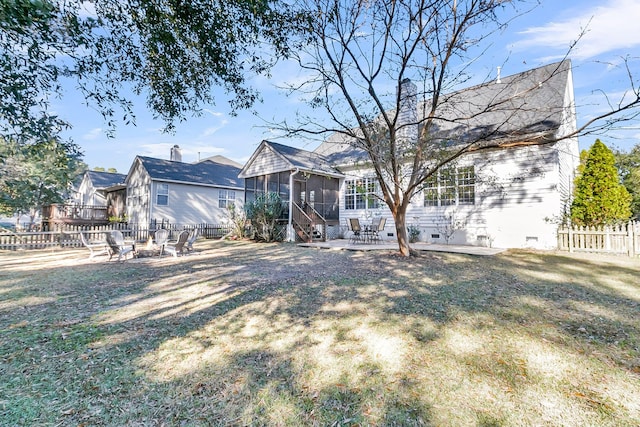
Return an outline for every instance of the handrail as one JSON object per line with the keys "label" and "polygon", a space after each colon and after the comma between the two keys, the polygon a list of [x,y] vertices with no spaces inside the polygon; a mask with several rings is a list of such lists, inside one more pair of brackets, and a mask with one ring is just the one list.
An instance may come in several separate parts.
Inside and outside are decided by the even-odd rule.
{"label": "handrail", "polygon": [[309,241],[313,238],[306,229],[305,225],[308,226],[313,224],[313,220],[307,214],[297,203],[293,202],[292,204],[294,208],[292,213],[293,215],[292,219],[293,223],[297,226],[298,231],[302,232],[306,238],[303,240]]}
{"label": "handrail", "polygon": [[305,207],[306,208],[310,209],[312,212],[313,216],[319,218],[319,220],[324,224],[322,225],[326,225],[326,220],[314,207],[309,204],[306,204]]}
{"label": "handrail", "polygon": [[322,228],[322,237],[325,238],[326,234],[326,228],[327,224],[325,218],[312,206],[308,204],[304,204],[304,208],[293,201],[294,210],[293,208],[293,216],[292,220],[299,230],[309,242],[314,238],[311,231],[307,229],[316,224],[321,224]]}

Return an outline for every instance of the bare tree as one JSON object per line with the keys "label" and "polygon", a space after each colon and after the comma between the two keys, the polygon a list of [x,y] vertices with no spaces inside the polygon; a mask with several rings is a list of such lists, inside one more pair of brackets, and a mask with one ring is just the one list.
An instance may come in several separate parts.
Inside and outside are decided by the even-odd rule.
{"label": "bare tree", "polygon": [[312,107],[327,111],[331,123],[322,123],[312,115],[300,116],[294,125],[287,123],[279,125],[288,135],[325,136],[332,133],[331,141],[347,144],[364,153],[380,184],[381,196],[393,215],[400,254],[410,255],[407,235],[406,212],[412,197],[422,190],[427,179],[466,153],[485,148],[524,144],[548,144],[593,129],[609,128],[616,120],[625,120],[638,113],[639,91],[634,86],[621,103],[611,105],[611,110],[578,129],[574,126],[563,126],[558,117],[575,124],[575,115],[561,102],[554,111],[551,107],[543,110],[531,98],[546,96],[537,91],[542,85],[561,88],[552,84],[555,76],[571,68],[567,60],[537,76],[509,82],[500,90],[454,91],[470,79],[469,67],[483,51],[489,37],[509,23],[498,20],[500,10],[513,7],[511,15],[516,17],[515,1],[493,0],[392,0],[376,1],[304,0],[296,4],[309,13],[299,44],[294,48],[299,65],[310,75],[306,82],[288,88],[294,93],[305,95]]}

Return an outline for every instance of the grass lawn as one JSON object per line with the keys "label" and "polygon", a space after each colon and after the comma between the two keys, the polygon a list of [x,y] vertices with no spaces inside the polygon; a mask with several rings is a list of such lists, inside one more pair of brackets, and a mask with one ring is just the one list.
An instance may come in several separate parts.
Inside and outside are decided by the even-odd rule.
{"label": "grass lawn", "polygon": [[137,259],[123,263],[89,260],[85,250],[37,251],[0,254],[0,424],[4,426],[255,426],[638,426],[640,422],[640,260],[619,257],[514,251],[491,257],[426,252],[419,258],[404,259],[389,252],[349,252],[243,242],[198,241],[198,253],[181,258]]}

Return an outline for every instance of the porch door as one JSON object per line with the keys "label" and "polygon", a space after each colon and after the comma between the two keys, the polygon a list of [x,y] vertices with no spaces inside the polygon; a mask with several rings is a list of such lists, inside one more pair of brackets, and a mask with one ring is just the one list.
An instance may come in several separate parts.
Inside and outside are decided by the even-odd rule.
{"label": "porch door", "polygon": [[307,184],[306,180],[294,180],[294,190],[293,199],[295,203],[302,207],[303,203],[308,201]]}

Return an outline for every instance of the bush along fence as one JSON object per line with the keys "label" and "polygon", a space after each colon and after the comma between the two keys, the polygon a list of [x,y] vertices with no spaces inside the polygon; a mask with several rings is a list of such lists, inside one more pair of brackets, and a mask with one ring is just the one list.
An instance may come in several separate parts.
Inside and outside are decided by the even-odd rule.
{"label": "bush along fence", "polygon": [[561,226],[558,230],[558,249],[571,252],[587,252],[617,254],[624,254],[633,257],[640,254],[640,222],[636,221],[632,221],[626,224],[612,226],[592,227],[571,227]]}
{"label": "bush along fence", "polygon": [[152,237],[156,230],[163,228],[170,231],[169,239],[176,239],[181,230],[198,228],[200,238],[220,238],[229,233],[231,227],[227,225],[201,224],[172,224],[166,222],[152,222],[151,226],[145,226],[123,223],[115,223],[97,226],[77,226],[65,224],[57,224],[53,227],[36,232],[8,232],[0,233],[0,250],[40,249],[64,247],[81,247],[82,244],[79,233],[83,233],[89,241],[105,241],[105,233],[115,230],[120,230],[127,239],[143,242]]}

